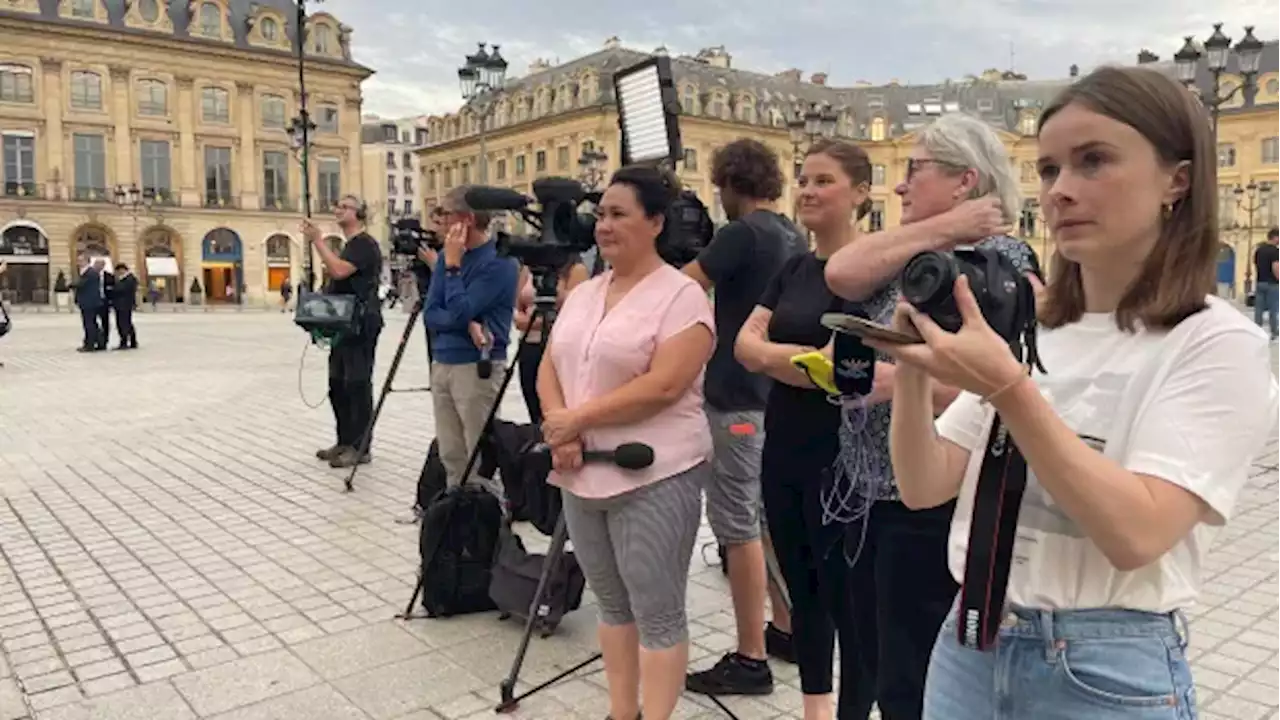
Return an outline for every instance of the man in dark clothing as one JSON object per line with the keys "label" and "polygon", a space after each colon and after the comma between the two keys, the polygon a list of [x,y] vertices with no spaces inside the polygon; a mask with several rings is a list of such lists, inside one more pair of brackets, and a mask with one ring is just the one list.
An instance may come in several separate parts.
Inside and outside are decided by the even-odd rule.
{"label": "man in dark clothing", "polygon": [[1256,289],[1254,311],[1255,322],[1261,327],[1263,322],[1263,315],[1267,314],[1270,335],[1273,340],[1278,339],[1278,316],[1280,312],[1280,279],[1277,272],[1280,261],[1280,247],[1277,246],[1280,229],[1272,228],[1268,233],[1266,241],[1256,249],[1253,260],[1255,267]]}
{"label": "man in dark clothing", "polygon": [[135,328],[132,319],[132,315],[137,303],[138,280],[124,263],[116,264],[114,290],[110,299],[115,312],[120,343],[117,349],[134,349],[138,348]]}
{"label": "man in dark clothing", "polygon": [[362,300],[362,319],[359,333],[341,338],[330,348],[329,367],[329,398],[335,415],[337,436],[335,445],[317,452],[317,457],[328,461],[331,467],[341,468],[369,462],[372,438],[368,432],[373,413],[373,371],[378,337],[383,326],[380,301],[377,294],[382,263],[382,251],[376,240],[365,231],[367,209],[364,203],[354,196],[344,196],[335,207],[335,220],[347,240],[339,256],[323,240],[320,230],[308,220],[304,221],[303,234],[317,250],[330,281],[325,293],[353,295]]}
{"label": "man in dark clothing", "polygon": [[424,302],[424,318],[431,335],[431,381],[434,417],[439,450],[450,487],[460,483],[470,453],[483,435],[489,410],[498,397],[514,314],[518,270],[515,259],[500,257],[488,233],[491,214],[468,207],[465,197],[468,188],[464,186],[450,191],[443,201],[444,244]]}
{"label": "man in dark clothing", "polygon": [[105,350],[109,343],[111,320],[111,313],[115,289],[115,277],[107,267],[104,260],[100,259],[95,262],[95,267],[101,279],[101,290],[102,302],[99,307],[97,320],[99,327],[99,332],[96,346],[97,350]]}
{"label": "man in dark clothing", "polygon": [[80,310],[83,333],[83,340],[79,352],[89,352],[99,349],[99,315],[104,303],[102,277],[97,267],[90,263],[87,256],[81,255],[78,259],[80,275],[75,287],[75,301]]}
{"label": "man in dark clothing", "polygon": [[789,220],[770,209],[781,195],[784,181],[776,154],[759,141],[743,138],[718,149],[712,159],[711,181],[719,189],[722,204],[731,222],[720,229],[697,259],[684,268],[686,273],[715,294],[716,349],[706,369],[705,386],[706,410],[714,442],[713,480],[706,490],[708,519],[719,543],[725,548],[738,634],[738,651],[727,654],[713,668],[688,676],[687,689],[704,694],[767,694],[774,688],[765,653],[789,656],[789,618],[778,594],[773,599],[774,622],[765,627],[764,612],[767,579],[761,529],[760,461],[764,438],[763,415],[772,380],[747,371],[733,356],[736,337],[768,284],[787,259],[808,249],[801,233]]}

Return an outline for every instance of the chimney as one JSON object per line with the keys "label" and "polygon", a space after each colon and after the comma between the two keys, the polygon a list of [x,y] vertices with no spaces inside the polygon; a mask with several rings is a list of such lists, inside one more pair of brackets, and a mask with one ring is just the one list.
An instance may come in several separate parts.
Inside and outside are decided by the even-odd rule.
{"label": "chimney", "polygon": [[778,73],[774,76],[778,78],[797,83],[802,82],[802,71],[799,69],[791,68]]}
{"label": "chimney", "polygon": [[1158,62],[1160,57],[1149,50],[1144,48],[1139,52],[1137,60],[1138,64],[1140,65]]}
{"label": "chimney", "polygon": [[824,72],[817,72],[812,74],[810,80],[813,85],[825,86],[828,78],[828,74]]}
{"label": "chimney", "polygon": [[529,63],[528,74],[531,75],[536,74],[547,70],[551,68],[550,62],[542,58],[538,58]]}
{"label": "chimney", "polygon": [[1076,64],[1072,64],[1069,69],[1069,77],[1073,78],[1077,78],[1079,75],[1079,66]]}
{"label": "chimney", "polygon": [[604,48],[610,50],[619,48],[621,45],[619,37],[615,35],[610,37],[605,40],[604,44]]}

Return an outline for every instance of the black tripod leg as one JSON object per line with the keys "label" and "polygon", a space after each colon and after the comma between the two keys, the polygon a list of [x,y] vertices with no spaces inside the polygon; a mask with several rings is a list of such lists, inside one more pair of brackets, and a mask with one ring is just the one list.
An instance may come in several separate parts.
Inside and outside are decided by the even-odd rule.
{"label": "black tripod leg", "polygon": [[[368,452],[373,430],[386,400],[391,391],[392,385],[405,352],[407,345],[422,309],[421,303],[416,303],[412,309],[409,320],[404,330],[392,363],[381,390],[380,395],[368,424],[364,430],[357,446],[357,458],[362,458]],[[358,460],[352,467],[344,483],[344,492],[352,492],[354,478],[360,466]]]}
{"label": "black tripod leg", "polygon": [[501,703],[495,708],[496,712],[508,712],[516,708],[520,700],[528,697],[554,684],[586,667],[601,657],[598,653],[592,657],[524,693],[517,697],[514,691],[532,636],[539,623],[538,609],[541,604],[552,572],[562,561],[568,532],[562,512],[557,520],[546,555],[536,591],[529,609],[524,632],[508,676],[500,684]]}

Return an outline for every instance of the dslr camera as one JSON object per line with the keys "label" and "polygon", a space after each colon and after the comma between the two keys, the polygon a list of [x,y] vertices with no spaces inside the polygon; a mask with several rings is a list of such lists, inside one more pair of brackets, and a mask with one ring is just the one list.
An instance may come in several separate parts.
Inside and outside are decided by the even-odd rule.
{"label": "dslr camera", "polygon": [[986,321],[997,334],[1007,342],[1020,361],[1026,353],[1029,362],[1038,363],[1035,342],[1036,313],[1034,288],[1026,278],[1011,261],[993,248],[983,247],[961,247],[949,252],[927,251],[915,255],[903,269],[901,276],[902,297],[948,332],[957,332],[963,323],[953,292],[955,283],[962,274],[967,277],[972,292]]}

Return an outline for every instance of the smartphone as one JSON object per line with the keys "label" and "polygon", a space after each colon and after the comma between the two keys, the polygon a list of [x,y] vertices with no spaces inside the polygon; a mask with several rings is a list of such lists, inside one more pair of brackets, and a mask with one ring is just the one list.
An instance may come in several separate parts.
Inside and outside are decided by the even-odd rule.
{"label": "smartphone", "polygon": [[916,344],[924,342],[921,338],[914,334],[902,332],[870,321],[861,317],[839,313],[826,313],[821,316],[821,324],[827,328],[842,333],[894,344]]}

